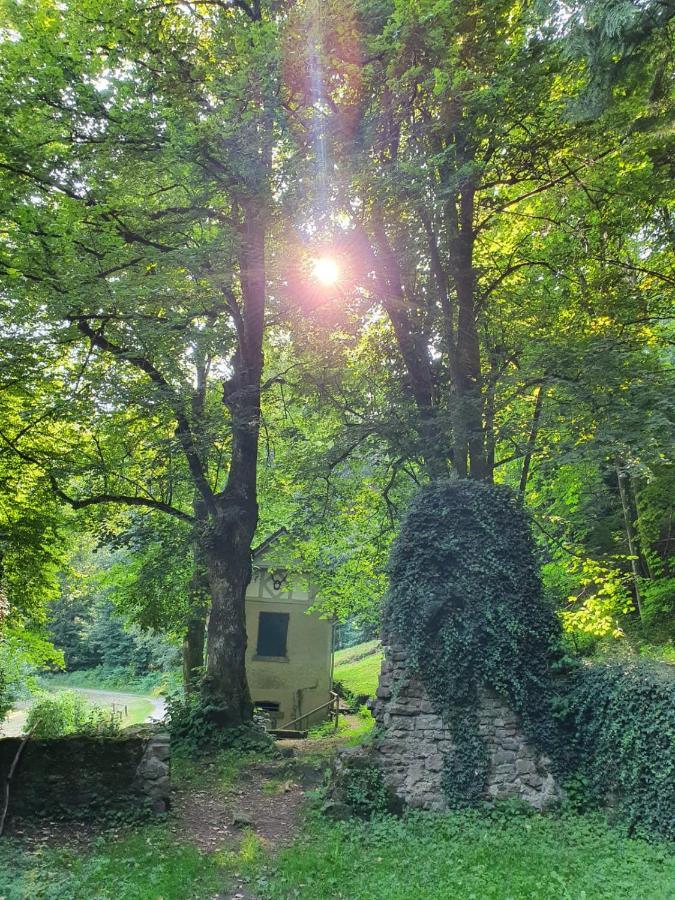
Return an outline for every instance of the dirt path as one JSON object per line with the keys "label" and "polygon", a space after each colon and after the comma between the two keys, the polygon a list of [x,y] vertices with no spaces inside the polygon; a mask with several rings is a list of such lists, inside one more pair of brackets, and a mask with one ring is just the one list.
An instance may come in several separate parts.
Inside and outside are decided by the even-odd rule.
{"label": "dirt path", "polygon": [[[219,785],[217,772],[206,769],[197,785],[187,784],[173,790],[170,827],[177,839],[196,845],[203,852],[209,853],[220,850],[237,852],[249,837],[260,843],[267,854],[275,853],[292,843],[300,827],[307,801],[307,791],[318,787],[323,781],[326,763],[336,746],[336,741],[296,740],[276,743],[284,756],[250,763],[242,767],[233,780],[224,787]],[[256,900],[245,877],[236,873],[229,877],[229,887],[212,900]]]}
{"label": "dirt path", "polygon": [[216,784],[206,782],[197,789],[190,786],[173,791],[172,804],[173,830],[177,837],[194,844],[207,853],[225,846],[231,848],[237,847],[246,831],[252,831],[269,849],[278,848],[292,841],[304,804],[306,790],[317,785],[321,778],[321,772],[313,767],[303,766],[299,760],[275,759],[251,764],[240,773],[234,786],[221,791]]}

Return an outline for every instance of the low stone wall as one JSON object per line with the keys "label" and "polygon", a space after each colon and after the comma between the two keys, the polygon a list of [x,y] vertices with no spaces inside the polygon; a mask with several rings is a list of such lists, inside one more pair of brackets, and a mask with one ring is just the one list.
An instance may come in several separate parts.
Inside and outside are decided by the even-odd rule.
{"label": "low stone wall", "polygon": [[[376,737],[366,751],[371,763],[382,771],[386,785],[399,800],[410,806],[429,810],[442,811],[449,808],[442,784],[444,769],[454,750],[451,731],[434,708],[424,685],[407,667],[405,650],[387,645],[385,650],[377,695],[373,710],[376,721]],[[520,729],[517,717],[496,693],[486,689],[481,693],[478,713],[480,734],[485,742],[490,762],[484,793],[485,800],[519,798],[539,810],[559,799],[560,792],[549,769],[550,760],[529,744]],[[338,775],[352,764],[348,752],[338,762]],[[355,763],[357,755],[364,753],[359,749],[351,754]]]}
{"label": "low stone wall", "polygon": [[[101,738],[74,736],[45,740],[28,739],[11,783],[8,819],[76,818],[86,810],[88,814],[148,804],[156,812],[167,811],[170,801],[170,746],[168,733],[157,730],[128,730],[119,736]],[[21,742],[21,738],[0,739],[0,786],[4,783]]]}

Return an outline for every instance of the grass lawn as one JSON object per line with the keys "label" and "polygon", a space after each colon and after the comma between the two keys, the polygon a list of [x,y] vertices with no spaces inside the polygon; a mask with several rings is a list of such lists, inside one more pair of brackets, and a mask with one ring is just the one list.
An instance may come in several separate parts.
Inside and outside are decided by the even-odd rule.
{"label": "grass lawn", "polygon": [[227,879],[227,873],[218,863],[217,859],[201,854],[197,849],[177,843],[169,835],[164,824],[136,828],[126,837],[109,836],[96,839],[93,850],[45,849],[29,852],[3,840],[0,849],[0,897],[4,900],[159,900],[205,900],[214,896]]}
{"label": "grass lawn", "polygon": [[125,668],[110,669],[100,666],[89,669],[52,673],[41,676],[40,681],[45,690],[57,690],[73,688],[84,688],[122,691],[126,693],[137,693],[145,695],[156,695],[160,693],[170,693],[182,687],[182,674],[178,669],[167,672],[153,672],[143,676],[134,676]]}
{"label": "grass lawn", "polygon": [[364,694],[374,696],[377,686],[382,658],[381,642],[374,640],[335,652],[335,679],[343,683],[345,687],[355,695]]}
{"label": "grass lawn", "polygon": [[404,820],[389,818],[371,822],[331,823],[317,820],[310,824],[302,838],[270,865],[259,865],[252,878],[253,895],[261,900],[439,900],[589,900],[602,897],[611,900],[668,900],[675,895],[675,859],[666,846],[628,839],[599,820],[577,816],[554,818],[537,816],[487,817],[477,813],[461,812],[445,815],[415,814]]}
{"label": "grass lawn", "polygon": [[[627,838],[620,830],[608,826],[600,816],[524,814],[507,805],[490,813],[469,810],[441,815],[410,813],[406,817],[332,822],[317,812],[323,801],[319,793],[289,847],[269,847],[249,828],[208,854],[192,846],[176,807],[166,820],[149,824],[119,825],[95,838],[87,848],[33,846],[10,839],[0,840],[0,900],[202,900],[238,896],[264,900],[563,900],[668,900],[675,895],[675,857],[667,844]],[[184,791],[235,798],[250,791],[252,770],[257,779],[268,777],[252,766],[263,758],[230,750],[205,759],[175,755],[173,779]],[[284,803],[286,785],[311,763],[319,772],[327,765],[336,746],[361,742],[373,724],[365,714],[344,719],[337,732],[327,726],[318,727],[281,775],[271,774],[261,791],[270,802]],[[270,815],[266,798],[261,814]]]}
{"label": "grass lawn", "polygon": [[239,850],[205,854],[174,839],[165,824],[138,826],[124,836],[109,835],[97,839],[90,850],[58,849],[23,850],[9,840],[0,843],[0,897],[10,900],[209,900],[215,896],[229,896],[233,877],[246,884],[247,894],[260,900],[507,900],[669,900],[675,894],[675,858],[665,845],[629,839],[595,818],[576,816],[553,817],[497,815],[461,812],[445,815],[413,814],[404,819],[385,818],[371,822],[354,821],[334,823],[312,816],[293,845],[273,858],[253,833],[245,835]]}
{"label": "grass lawn", "polygon": [[135,725],[144,723],[153,712],[153,703],[149,700],[141,698],[128,701],[125,705],[128,714],[123,716],[121,722],[122,727],[125,728]]}

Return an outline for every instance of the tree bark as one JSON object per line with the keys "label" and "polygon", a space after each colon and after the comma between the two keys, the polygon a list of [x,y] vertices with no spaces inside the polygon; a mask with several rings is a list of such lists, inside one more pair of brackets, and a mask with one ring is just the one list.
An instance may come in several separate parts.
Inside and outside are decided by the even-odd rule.
{"label": "tree bark", "polygon": [[634,588],[639,617],[643,622],[642,597],[640,581],[644,574],[641,567],[642,554],[640,550],[639,539],[634,526],[635,517],[630,495],[628,477],[626,472],[620,462],[615,465],[622,507],[625,529],[629,551],[631,558],[631,567],[633,575]]}
{"label": "tree bark", "polygon": [[253,708],[246,676],[245,658],[247,642],[245,615],[245,594],[251,575],[250,555],[246,548],[238,545],[236,534],[229,527],[210,535],[206,551],[206,563],[212,603],[208,622],[206,674],[202,684],[202,694],[209,718],[221,727],[233,727],[252,720]]}
{"label": "tree bark", "polygon": [[410,391],[418,413],[418,431],[421,447],[421,455],[430,478],[447,477],[449,448],[445,443],[438,419],[438,411],[434,402],[433,379],[430,362],[428,340],[413,317],[414,305],[407,301],[403,287],[400,266],[385,230],[383,219],[379,210],[374,210],[371,219],[373,242],[377,250],[373,257],[375,262],[382,302],[392,324],[397,344],[408,375]]}
{"label": "tree bark", "polygon": [[202,695],[212,720],[225,727],[235,726],[252,719],[253,708],[246,678],[245,657],[247,642],[245,611],[245,593],[251,577],[251,546],[258,519],[256,484],[263,357],[262,348],[266,283],[265,276],[265,230],[263,205],[250,198],[241,202],[242,216],[240,226],[239,263],[242,298],[241,320],[238,330],[238,347],[233,359],[233,377],[223,385],[223,401],[231,415],[232,441],[231,461],[225,489],[214,498],[217,512],[210,520],[205,542],[205,561],[211,597],[211,610],[208,623],[206,674],[203,682]]}
{"label": "tree bark", "polygon": [[458,316],[454,357],[451,364],[455,395],[453,423],[454,433],[454,465],[460,477],[491,480],[492,473],[487,464],[482,409],[483,404],[482,389],[480,347],[476,318],[476,310],[474,293],[475,277],[473,266],[473,247],[474,241],[473,224],[474,190],[467,186],[459,198],[458,228],[452,242],[452,268],[457,297]]}

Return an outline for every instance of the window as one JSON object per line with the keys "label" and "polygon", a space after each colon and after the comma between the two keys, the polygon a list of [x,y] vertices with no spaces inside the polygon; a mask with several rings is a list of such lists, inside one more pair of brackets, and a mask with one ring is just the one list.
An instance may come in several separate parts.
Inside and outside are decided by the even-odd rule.
{"label": "window", "polygon": [[267,715],[272,726],[272,727],[276,727],[277,722],[281,715],[280,704],[279,702],[267,701],[255,701],[255,707]]}
{"label": "window", "polygon": [[289,614],[283,613],[260,612],[259,617],[257,647],[256,654],[260,657],[285,657],[287,653],[287,638]]}

